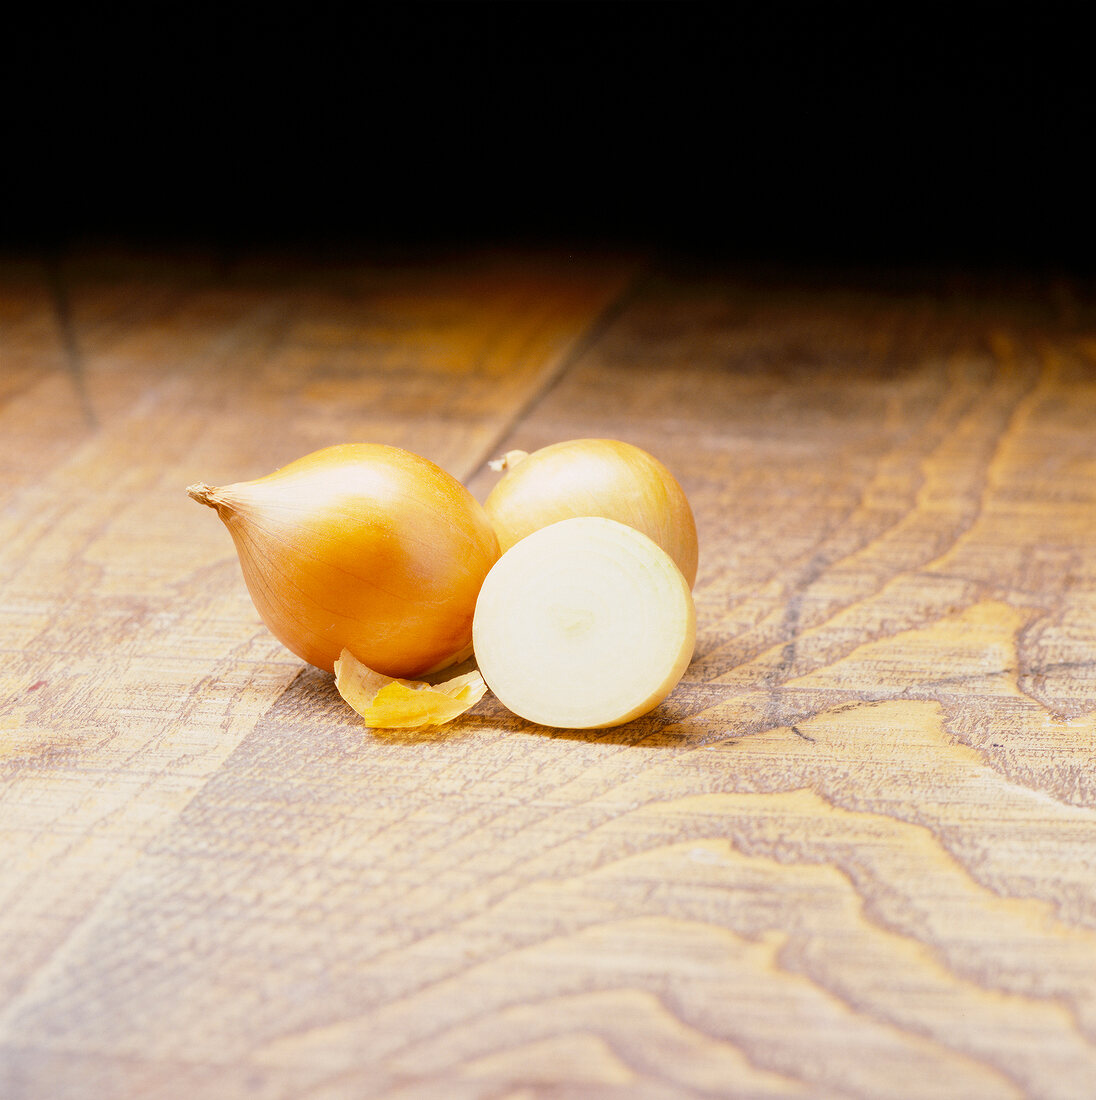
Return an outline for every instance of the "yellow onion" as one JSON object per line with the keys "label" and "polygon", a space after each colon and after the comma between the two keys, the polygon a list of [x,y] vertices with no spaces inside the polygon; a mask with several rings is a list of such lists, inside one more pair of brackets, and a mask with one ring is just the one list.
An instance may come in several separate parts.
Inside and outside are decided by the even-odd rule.
{"label": "yellow onion", "polygon": [[270,631],[300,658],[330,672],[345,648],[371,670],[393,677],[413,677],[460,660],[469,653],[475,603],[484,578],[499,555],[498,543],[483,508],[457,480],[429,460],[399,448],[374,444],[348,444],[317,451],[257,480],[216,488],[202,483],[187,488],[191,498],[215,508],[233,537],[251,598]]}
{"label": "yellow onion", "polygon": [[574,517],[598,517],[614,520],[640,531],[662,548],[675,562],[691,588],[695,582],[698,562],[697,532],[693,513],[682,488],[662,463],[637,446],[611,439],[579,439],[550,445],[530,454],[512,450],[495,467],[507,471],[484,502],[503,552],[531,533],[556,522]]}

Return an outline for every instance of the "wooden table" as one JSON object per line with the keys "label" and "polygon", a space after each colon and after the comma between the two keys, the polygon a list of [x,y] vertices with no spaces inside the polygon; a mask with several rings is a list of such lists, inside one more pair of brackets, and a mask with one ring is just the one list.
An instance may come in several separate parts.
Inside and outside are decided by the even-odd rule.
{"label": "wooden table", "polygon": [[[0,264],[0,1096],[10,1100],[638,1097],[1092,1097],[1096,1091],[1096,317],[1091,289],[1070,280],[713,271],[625,256],[502,253],[376,258],[85,251]],[[418,450],[465,480],[482,500],[494,482],[488,457],[582,435],[620,437],[654,452],[676,473],[694,503],[701,539],[697,657],[676,692],[650,716],[608,732],[560,732],[523,723],[489,697],[448,728],[372,733],[342,704],[328,676],[303,666],[259,624],[224,527],[185,497],[187,483],[242,481],[331,442],[372,439]]]}

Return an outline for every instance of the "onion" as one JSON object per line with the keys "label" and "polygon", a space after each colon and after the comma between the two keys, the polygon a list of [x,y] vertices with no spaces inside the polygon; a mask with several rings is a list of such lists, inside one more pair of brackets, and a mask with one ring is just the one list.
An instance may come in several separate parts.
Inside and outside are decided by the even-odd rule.
{"label": "onion", "polygon": [[405,450],[376,444],[348,444],[317,451],[260,479],[219,488],[200,483],[187,489],[191,497],[216,509],[233,537],[251,598],[266,625],[290,650],[313,665],[331,672],[344,648],[370,669],[391,677],[417,676],[464,658],[469,652],[473,614],[480,586],[500,551],[485,510],[456,479],[428,460]]}
{"label": "onion", "polygon": [[665,698],[681,678],[692,657],[697,629],[691,589],[671,557],[650,539],[630,526],[599,517],[565,519],[532,533],[506,551],[486,577],[476,608],[473,633],[477,663],[486,683],[505,706],[526,720],[560,728],[599,728],[621,724],[647,713]]}
{"label": "onion", "polygon": [[533,453],[511,452],[496,466],[507,471],[484,503],[504,552],[531,533],[565,518],[592,516],[615,520],[641,531],[671,556],[691,587],[695,582],[698,560],[697,534],[694,516],[682,488],[662,463],[637,446],[611,439],[580,439],[550,445]]}

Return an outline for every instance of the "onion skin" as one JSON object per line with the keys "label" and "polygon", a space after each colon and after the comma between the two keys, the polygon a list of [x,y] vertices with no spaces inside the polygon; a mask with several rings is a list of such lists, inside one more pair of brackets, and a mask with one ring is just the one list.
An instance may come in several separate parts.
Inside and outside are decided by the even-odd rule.
{"label": "onion skin", "polygon": [[693,513],[682,488],[662,463],[637,446],[612,439],[580,439],[549,445],[513,463],[486,499],[485,509],[493,525],[503,552],[531,533],[560,520],[581,517],[599,517],[623,523],[647,535],[673,559],[691,588],[695,584],[698,562],[697,532]]}
{"label": "onion skin", "polygon": [[461,483],[435,464],[406,450],[378,444],[346,444],[312,453],[260,479],[217,488],[198,484],[187,489],[192,498],[215,508],[232,535],[251,597],[265,624],[282,643],[308,663],[331,672],[344,647],[372,670],[394,677],[414,677],[461,659],[469,652],[474,605],[484,578],[499,555],[498,543],[484,510]]}
{"label": "onion skin", "polygon": [[343,699],[374,729],[411,729],[447,723],[469,710],[486,694],[487,688],[482,676],[477,670],[435,684],[393,678],[379,674],[358,661],[347,649],[335,663],[336,687]]}

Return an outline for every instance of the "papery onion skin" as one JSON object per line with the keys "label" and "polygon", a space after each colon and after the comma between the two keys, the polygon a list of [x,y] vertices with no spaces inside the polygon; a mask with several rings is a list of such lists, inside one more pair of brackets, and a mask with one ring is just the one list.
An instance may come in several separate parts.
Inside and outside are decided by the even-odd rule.
{"label": "papery onion skin", "polygon": [[374,729],[410,729],[446,723],[460,716],[481,700],[488,689],[478,669],[438,683],[427,683],[383,676],[358,661],[347,649],[335,663],[336,687],[343,699]]}
{"label": "papery onion skin", "polygon": [[345,647],[371,668],[392,677],[414,677],[461,659],[469,652],[475,601],[484,578],[499,554],[498,542],[483,508],[460,482],[429,460],[403,449],[377,444],[344,444],[312,453],[260,479],[217,488],[199,484],[187,490],[193,498],[216,509],[232,535],[252,600],[270,631],[301,659],[329,672]]}
{"label": "papery onion skin", "polygon": [[698,569],[698,543],[694,515],[684,492],[669,470],[649,453],[632,444],[612,439],[578,439],[549,445],[507,465],[506,472],[484,502],[503,552],[532,532],[564,519],[591,516],[615,520],[643,532],[671,556],[692,589]]}

